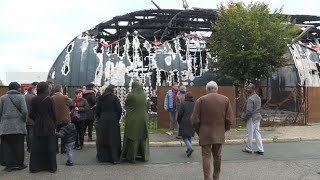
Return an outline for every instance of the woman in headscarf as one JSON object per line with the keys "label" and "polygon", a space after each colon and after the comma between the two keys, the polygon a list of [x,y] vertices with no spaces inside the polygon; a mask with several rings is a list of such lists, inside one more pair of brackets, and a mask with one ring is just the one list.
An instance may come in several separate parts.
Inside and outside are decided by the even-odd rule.
{"label": "woman in headscarf", "polygon": [[125,102],[126,113],[125,120],[125,130],[123,146],[123,150],[122,154],[121,159],[133,163],[137,160],[140,160],[145,162],[149,160],[149,144],[147,124],[148,118],[147,108],[148,109],[147,103],[146,96],[142,87],[140,83],[135,80],[132,84],[132,91],[128,95]]}
{"label": "woman in headscarf", "polygon": [[40,82],[37,86],[37,96],[32,99],[31,106],[30,116],[34,121],[34,132],[33,141],[31,149],[30,162],[29,168],[31,173],[42,171],[49,171],[53,173],[57,171],[56,154],[56,138],[55,134],[56,120],[53,99],[49,95],[48,84],[45,82]]}
{"label": "woman in headscarf", "polygon": [[97,106],[95,111],[96,119],[95,125],[97,138],[96,143],[97,153],[96,157],[99,162],[108,162],[116,164],[120,161],[121,149],[121,145],[120,126],[119,122],[121,118],[122,112],[120,101],[116,95],[115,96],[114,91],[115,85],[109,85],[106,89],[104,93],[98,98]]}
{"label": "woman in headscarf", "polygon": [[24,96],[20,92],[20,85],[16,82],[11,82],[9,85],[9,91],[4,95],[0,99],[0,138],[1,136],[0,145],[0,164],[7,167],[4,169],[9,172],[13,170],[19,170],[23,169],[27,167],[24,163],[24,137],[27,132],[26,128],[27,110],[26,102]]}

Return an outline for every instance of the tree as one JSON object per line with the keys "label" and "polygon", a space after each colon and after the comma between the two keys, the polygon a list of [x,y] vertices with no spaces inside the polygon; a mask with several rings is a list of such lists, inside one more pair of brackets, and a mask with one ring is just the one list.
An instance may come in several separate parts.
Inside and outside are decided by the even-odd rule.
{"label": "tree", "polygon": [[210,40],[211,51],[215,58],[212,62],[210,69],[215,72],[218,77],[232,81],[236,84],[244,84],[248,82],[252,82],[267,77],[278,68],[286,64],[286,61],[283,56],[292,40],[297,33],[294,23],[289,17],[286,17],[281,14],[282,8],[270,15],[269,4],[257,2],[256,3],[252,3],[247,6],[242,2],[231,2],[226,6],[221,4],[218,11],[218,18],[213,24],[213,33]]}
{"label": "tree", "polygon": [[0,80],[0,86],[3,86],[3,83],[1,79]]}

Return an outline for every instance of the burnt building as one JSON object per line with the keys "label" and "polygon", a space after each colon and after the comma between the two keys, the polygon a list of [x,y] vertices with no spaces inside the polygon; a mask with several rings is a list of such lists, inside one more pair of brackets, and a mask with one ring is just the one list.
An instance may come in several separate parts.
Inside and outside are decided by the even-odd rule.
{"label": "burnt building", "polygon": [[[139,79],[144,85],[153,87],[165,85],[170,85],[174,80],[182,84],[191,86],[198,85],[204,85],[208,80],[215,79],[208,71],[208,63],[212,58],[208,50],[206,41],[210,36],[212,31],[211,23],[215,21],[217,17],[217,11],[212,9],[172,10],[158,10],[146,10],[133,12],[122,16],[117,16],[108,21],[99,24],[89,30],[85,31],[71,41],[63,50],[54,63],[49,73],[48,78],[52,79],[56,84],[61,84],[65,86],[78,86],[87,84],[93,82],[98,86],[111,83],[120,86],[129,86],[133,79]],[[320,17],[315,16],[297,15],[290,16],[302,27],[305,25],[309,29],[296,42],[289,47],[286,55],[290,60],[287,66],[283,67],[271,77],[268,83],[276,83],[280,86],[294,86],[297,84],[303,84],[309,86],[320,86],[319,69],[319,55],[316,50],[311,46],[317,45],[320,31],[318,27],[320,23]],[[310,29],[310,25],[315,26]]]}

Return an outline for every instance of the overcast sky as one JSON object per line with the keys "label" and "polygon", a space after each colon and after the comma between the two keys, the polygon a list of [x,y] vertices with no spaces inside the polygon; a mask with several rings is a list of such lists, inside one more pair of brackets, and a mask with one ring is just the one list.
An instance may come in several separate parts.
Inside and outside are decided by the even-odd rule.
{"label": "overcast sky", "polygon": [[[138,10],[155,8],[150,0],[60,0],[0,0],[0,79],[4,79],[5,72],[20,71],[47,72],[65,46],[76,36],[82,32],[93,27],[99,23],[110,19],[114,16],[123,14]],[[272,12],[275,8],[279,8],[284,4],[284,13],[291,14],[297,14],[320,15],[320,0],[267,0],[264,2],[269,2]],[[216,9],[220,3],[227,3],[229,0],[188,0],[189,7],[210,8]],[[161,8],[182,9],[182,0],[154,0]],[[243,0],[247,3],[253,0]]]}

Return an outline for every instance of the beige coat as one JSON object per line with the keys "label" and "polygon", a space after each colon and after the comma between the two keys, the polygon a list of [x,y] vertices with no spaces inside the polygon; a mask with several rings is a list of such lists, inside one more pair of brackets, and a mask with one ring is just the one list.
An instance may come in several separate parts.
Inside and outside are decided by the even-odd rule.
{"label": "beige coat", "polygon": [[54,102],[56,117],[57,125],[68,124],[70,121],[71,123],[70,112],[70,106],[72,106],[72,102],[70,98],[67,96],[60,93],[55,93],[52,97]]}
{"label": "beige coat", "polygon": [[199,136],[199,143],[201,146],[205,145],[216,144],[224,144],[225,140],[225,132],[229,130],[234,119],[232,108],[230,102],[228,98],[222,95],[215,93],[211,93],[206,95],[199,98],[196,102],[192,117],[192,123],[195,130]]}

